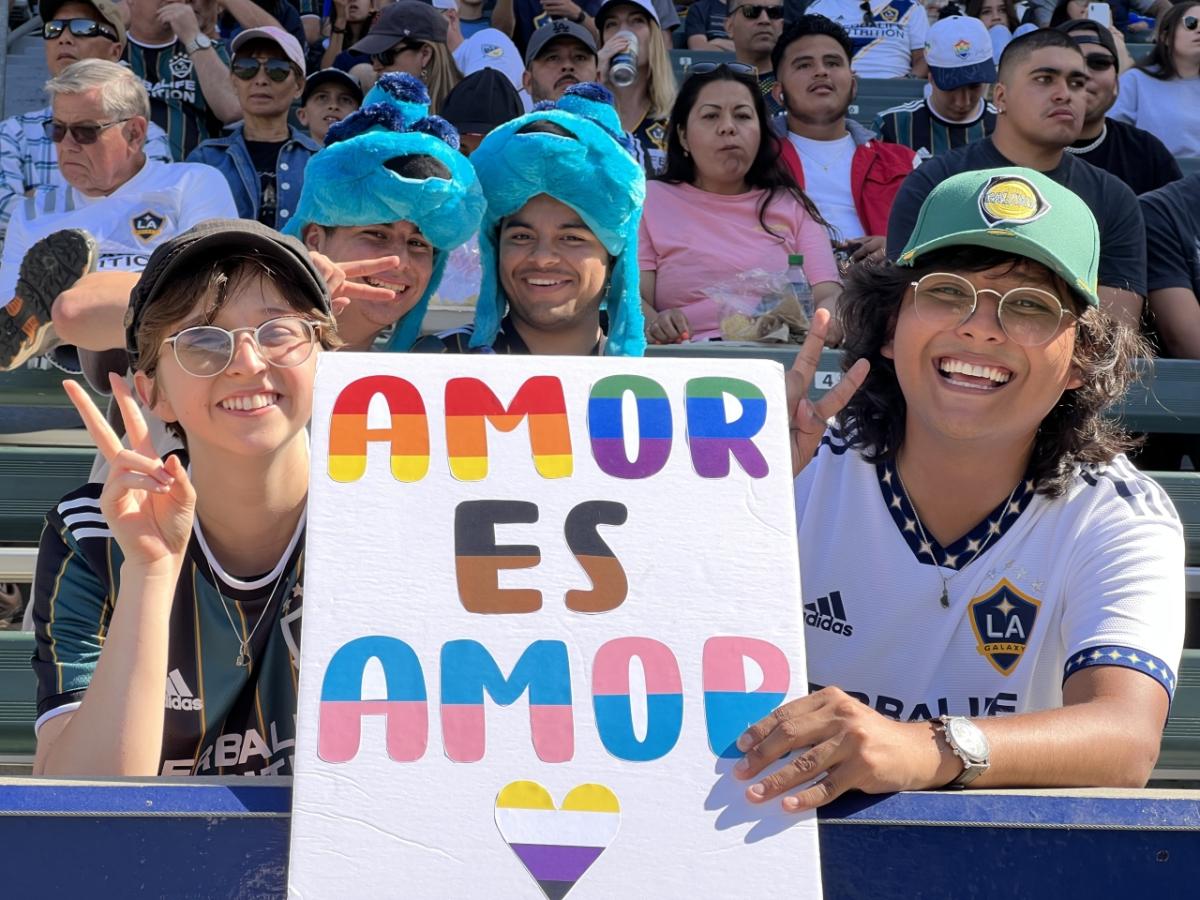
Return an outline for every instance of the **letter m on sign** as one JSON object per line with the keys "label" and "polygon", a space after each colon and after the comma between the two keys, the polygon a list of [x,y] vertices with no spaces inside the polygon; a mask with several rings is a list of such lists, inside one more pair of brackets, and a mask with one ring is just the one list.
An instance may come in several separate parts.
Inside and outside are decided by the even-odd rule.
{"label": "letter m on sign", "polygon": [[446,382],[445,405],[447,448],[451,473],[461,481],[483,480],[488,475],[488,442],[486,428],[488,422],[501,432],[513,432],[523,419],[528,419],[529,437],[536,471],[545,478],[569,477],[572,473],[572,451],[562,385],[558,378],[551,376],[535,376],[525,381],[506,408],[485,383],[475,378],[456,378]]}

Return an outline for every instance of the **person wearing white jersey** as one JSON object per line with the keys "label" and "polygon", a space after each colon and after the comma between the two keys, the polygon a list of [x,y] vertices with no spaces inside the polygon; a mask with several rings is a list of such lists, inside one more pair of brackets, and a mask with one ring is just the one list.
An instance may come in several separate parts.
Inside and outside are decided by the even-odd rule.
{"label": "person wearing white jersey", "polygon": [[[851,788],[875,793],[945,787],[1144,786],[1153,768],[1181,657],[1184,616],[1184,545],[1181,525],[1165,493],[1122,454],[1130,444],[1104,413],[1133,378],[1132,361],[1146,349],[1141,337],[1100,310],[1097,294],[1098,227],[1081,198],[1035,171],[1015,167],[955,174],[930,191],[908,244],[897,260],[854,269],[840,307],[846,336],[843,381],[816,405],[803,397],[817,367],[826,318],[821,312],[789,378],[793,407],[792,437],[809,693],[750,726],[737,743],[745,756],[736,769],[752,802],[773,800],[789,811],[820,806]],[[781,769],[763,770],[792,751],[798,751]]]}
{"label": "person wearing white jersey", "polygon": [[854,48],[852,64],[856,75],[863,78],[902,78],[908,76],[924,79],[929,71],[924,57],[929,23],[924,6],[916,0],[816,0],[806,7],[805,12],[810,15],[821,15],[842,25],[849,34]]}
{"label": "person wearing white jersey", "polygon": [[[114,345],[90,346],[91,328],[74,327],[84,313],[94,318],[99,295],[79,296],[67,302],[59,296],[94,266],[100,273],[141,271],[157,244],[203,220],[216,217],[236,217],[236,208],[225,178],[208,166],[148,160],[143,150],[149,114],[149,100],[143,84],[129,70],[113,62],[92,59],[76,62],[46,84],[52,99],[53,117],[47,126],[59,147],[58,164],[68,187],[42,191],[19,206],[11,219],[0,265],[0,353],[0,371],[8,371],[59,343],[103,351]],[[117,323],[123,320],[128,293],[109,311]]]}

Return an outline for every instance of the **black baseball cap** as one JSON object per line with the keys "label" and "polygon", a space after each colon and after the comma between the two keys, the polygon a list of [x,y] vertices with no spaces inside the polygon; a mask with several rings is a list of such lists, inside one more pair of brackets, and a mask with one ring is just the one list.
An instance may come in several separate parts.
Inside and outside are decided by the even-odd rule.
{"label": "black baseball cap", "polygon": [[529,39],[524,58],[526,69],[532,61],[538,58],[549,43],[561,38],[576,40],[594,55],[598,55],[595,40],[590,31],[582,25],[566,19],[550,19],[541,25]]}
{"label": "black baseball cap", "polygon": [[343,70],[331,67],[317,71],[307,77],[300,102],[302,106],[306,104],[314,91],[323,84],[335,83],[344,87],[354,95],[360,106],[364,97],[363,89],[356,79]]}
{"label": "black baseball cap", "polygon": [[495,128],[524,114],[524,105],[518,93],[506,76],[497,69],[486,67],[467,76],[447,94],[440,115],[448,121],[462,134],[487,134]]}
{"label": "black baseball cap", "polygon": [[[1119,71],[1120,59],[1113,36],[1104,25],[1089,19],[1073,19],[1064,22],[1055,27],[1057,31],[1067,34],[1076,44],[1082,46],[1092,44],[1101,46],[1111,54]],[[1090,32],[1085,34],[1080,32]]]}
{"label": "black baseball cap", "polygon": [[349,48],[354,51],[370,55],[383,53],[405,40],[446,44],[448,31],[448,22],[441,12],[428,3],[417,0],[402,0],[384,8],[366,36]]}
{"label": "black baseball cap", "polygon": [[225,255],[252,255],[260,257],[277,271],[279,279],[290,283],[300,290],[317,311],[332,315],[331,299],[326,283],[313,264],[303,244],[253,220],[239,219],[209,219],[159,245],[153,252],[130,296],[130,302],[125,316],[126,346],[131,368],[137,367],[137,334],[146,309],[178,275],[192,271],[201,255],[210,261]]}

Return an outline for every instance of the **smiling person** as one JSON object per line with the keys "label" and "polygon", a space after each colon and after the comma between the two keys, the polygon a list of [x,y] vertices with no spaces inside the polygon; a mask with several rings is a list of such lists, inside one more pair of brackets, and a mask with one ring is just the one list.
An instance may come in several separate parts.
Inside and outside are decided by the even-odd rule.
{"label": "smiling person", "polygon": [[[1184,616],[1183,528],[1164,492],[1122,455],[1129,442],[1105,413],[1135,377],[1132,363],[1146,344],[1100,310],[1095,284],[1101,242],[1093,215],[1075,194],[1032,170],[1012,168],[952,175],[930,192],[899,262],[863,266],[850,273],[842,305],[847,341],[842,384],[816,406],[803,397],[820,358],[819,325],[789,377],[797,406],[792,429],[799,553],[804,579],[807,675],[813,691],[752,725],[737,743],[746,756],[735,769],[752,802],[781,802],[784,810],[812,809],[854,788],[872,793],[945,787],[1143,786],[1153,770],[1181,656]],[[764,776],[764,768],[793,751],[787,765]],[[874,548],[868,567],[849,547]]]}
{"label": "smiling person", "polygon": [[339,333],[345,350],[369,351],[387,328],[393,329],[386,348],[393,351],[408,351],[418,339],[424,314],[444,272],[450,251],[467,241],[478,229],[485,204],[472,164],[459,151],[458,133],[443,119],[428,116],[429,94],[419,79],[404,73],[389,73],[367,94],[363,107],[329,130],[326,147],[311,159],[300,203],[286,230],[303,240],[336,296],[346,284],[349,301],[344,307],[334,301]]}
{"label": "smiling person", "polygon": [[707,290],[754,268],[781,275],[788,270],[790,254],[801,254],[816,306],[834,311],[841,290],[837,267],[823,220],[781,162],[778,143],[770,136],[767,114],[754,71],[735,63],[696,67],[683,84],[671,118],[667,168],[661,179],[649,183],[639,238],[641,289],[649,341],[661,344],[720,337],[720,307]]}
{"label": "smiling person", "polygon": [[243,30],[232,42],[231,81],[243,113],[242,122],[229,127],[229,134],[203,142],[188,157],[188,162],[207,164],[220,171],[229,183],[241,218],[254,219],[272,228],[283,229],[299,202],[307,162],[321,147],[311,138],[288,123],[291,104],[301,96],[305,85],[304,52],[297,40],[281,28],[268,26]]}
{"label": "smiling person", "polygon": [[307,76],[296,119],[308,129],[310,136],[316,144],[323,147],[328,129],[334,124],[342,120],[359,108],[363,100],[363,91],[358,82],[341,69],[327,68]]}
{"label": "smiling person", "polygon": [[[619,140],[621,129],[607,92],[597,84],[571,85],[553,108],[543,108],[502,125],[487,136],[471,156],[488,203],[479,236],[483,276],[473,324],[424,339],[416,349],[431,352],[481,352],[524,354],[641,356],[646,346],[638,291],[637,228],[645,192],[644,174]],[[602,331],[601,310],[607,312],[608,330]]]}
{"label": "smiling person", "polygon": [[[12,370],[31,357],[64,344],[97,351],[123,346],[123,320],[131,287],[155,246],[204,219],[237,215],[226,179],[207,166],[149,160],[144,151],[150,105],[144,85],[129,69],[108,60],[88,59],[71,64],[45,85],[52,98],[52,117],[46,124],[46,137],[58,147],[58,165],[67,188],[44,191],[19,206],[11,220],[0,263],[0,330],[0,371]],[[54,356],[77,373],[80,367],[66,347]],[[89,290],[71,292],[77,281],[95,267]]]}
{"label": "smiling person", "polygon": [[1137,330],[1146,289],[1146,256],[1144,223],[1133,192],[1116,176],[1076,159],[1066,148],[1076,141],[1083,124],[1087,102],[1088,71],[1081,50],[1071,38],[1055,30],[1038,30],[1014,39],[1003,52],[993,99],[999,116],[992,136],[927,161],[907,177],[893,204],[887,232],[888,255],[895,258],[910,239],[921,204],[935,186],[958,172],[1018,165],[1036,170],[1083,198],[1098,222],[1102,249],[1099,274],[1101,307],[1111,316]]}
{"label": "smiling person", "polygon": [[43,775],[292,774],[309,458],[307,433],[317,356],[337,344],[328,291],[299,243],[247,220],[213,220],[174,238],[157,248],[132,295],[126,347],[134,366],[137,397],[178,432],[188,448],[159,460],[134,397],[120,378],[112,383],[132,448],[126,450],[81,387],[68,381],[68,392],[111,469],[107,480],[72,492],[49,514],[39,549],[37,582],[32,605],[37,644],[33,663],[39,686],[35,772]]}
{"label": "smiling person", "polygon": [[[43,0],[40,6],[46,65],[51,76],[57,76],[68,66],[81,59],[94,58],[119,61],[125,40],[125,28],[120,11],[108,0],[81,3],[76,0]],[[47,107],[10,117],[0,122],[0,245],[8,222],[19,203],[43,188],[67,186],[57,166],[57,145],[45,135],[45,125],[53,118],[52,107]],[[161,128],[150,122],[144,149],[147,157],[164,162],[171,162],[169,145]]]}

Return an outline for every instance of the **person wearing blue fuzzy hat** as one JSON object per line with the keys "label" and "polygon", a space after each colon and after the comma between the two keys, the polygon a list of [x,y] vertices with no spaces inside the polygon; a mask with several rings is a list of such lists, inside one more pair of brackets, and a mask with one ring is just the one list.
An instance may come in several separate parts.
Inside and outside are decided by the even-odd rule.
{"label": "person wearing blue fuzzy hat", "polygon": [[[443,350],[547,354],[641,356],[646,348],[635,246],[645,193],[644,173],[629,151],[609,92],[594,83],[570,86],[557,103],[547,104],[492,131],[471,156],[487,201],[479,239],[483,276],[473,326],[440,335]],[[608,311],[608,337],[601,332],[601,307]]]}
{"label": "person wearing blue fuzzy hat", "polygon": [[364,99],[364,107],[330,128],[324,149],[310,160],[300,202],[284,233],[302,238],[334,291],[342,281],[358,279],[373,289],[369,300],[363,290],[338,312],[339,332],[347,349],[369,350],[384,329],[396,323],[386,349],[406,352],[416,342],[429,300],[436,289],[451,250],[465,242],[477,230],[484,208],[483,194],[471,164],[459,152],[459,135],[446,120],[428,115],[429,94],[417,78],[400,72],[384,74]]}

